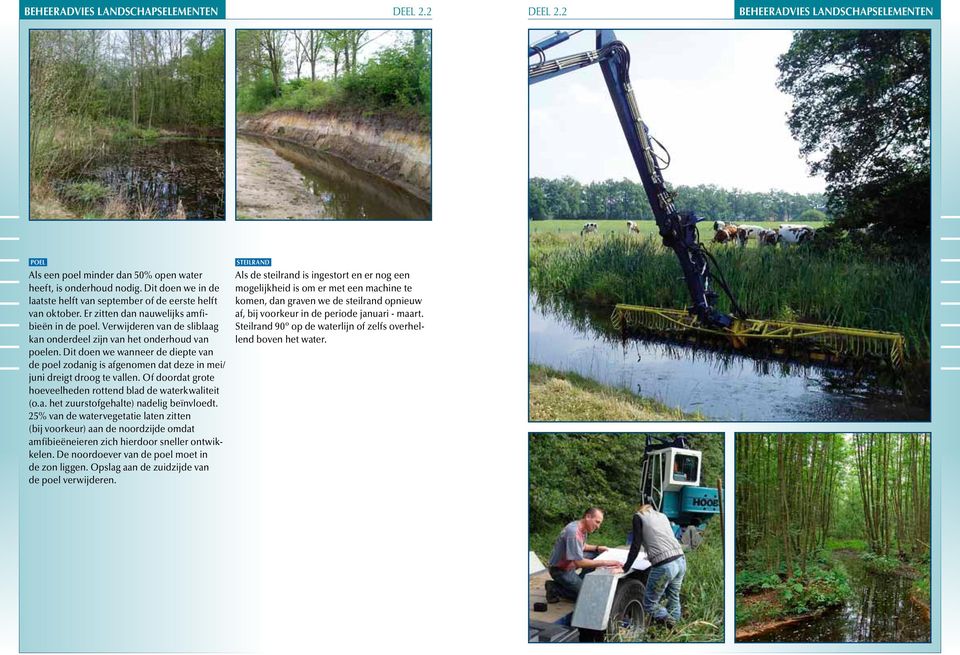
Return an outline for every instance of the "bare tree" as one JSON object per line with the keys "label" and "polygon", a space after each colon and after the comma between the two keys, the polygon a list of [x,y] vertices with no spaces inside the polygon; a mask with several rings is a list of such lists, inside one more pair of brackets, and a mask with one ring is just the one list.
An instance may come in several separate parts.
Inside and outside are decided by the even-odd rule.
{"label": "bare tree", "polygon": [[283,80],[284,58],[284,47],[288,34],[287,30],[260,30],[259,35],[259,45],[266,57],[273,84],[275,97],[279,97],[281,93],[281,87]]}
{"label": "bare tree", "polygon": [[306,61],[306,53],[298,30],[294,30],[292,31],[294,38],[294,65],[296,73],[296,79],[300,80],[302,67]]}
{"label": "bare tree", "polygon": [[316,67],[322,52],[324,41],[320,30],[295,30],[294,35],[304,55],[306,61],[310,67],[310,75],[311,81],[316,81]]}

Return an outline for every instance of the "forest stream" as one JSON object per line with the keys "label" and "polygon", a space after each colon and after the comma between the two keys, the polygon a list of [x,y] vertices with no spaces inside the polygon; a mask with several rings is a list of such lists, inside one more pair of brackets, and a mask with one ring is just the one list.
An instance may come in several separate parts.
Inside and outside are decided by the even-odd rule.
{"label": "forest stream", "polygon": [[756,642],[760,643],[779,642],[827,643],[889,642],[894,643],[930,641],[931,632],[929,619],[918,605],[910,599],[911,578],[900,575],[880,575],[867,570],[856,555],[837,552],[836,556],[841,557],[849,574],[850,596],[841,606],[829,609],[815,617],[769,630],[751,637],[737,639],[738,642]]}
{"label": "forest stream", "polygon": [[237,218],[368,219],[413,219],[430,217],[430,205],[398,187],[376,176],[353,167],[343,160],[287,141],[242,134],[237,138],[238,158],[238,201]]}

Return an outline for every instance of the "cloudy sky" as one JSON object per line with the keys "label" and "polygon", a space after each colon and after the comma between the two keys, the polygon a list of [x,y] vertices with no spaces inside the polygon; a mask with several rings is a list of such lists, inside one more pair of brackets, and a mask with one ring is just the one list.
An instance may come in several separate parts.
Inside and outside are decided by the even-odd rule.
{"label": "cloudy sky", "polygon": [[[788,49],[793,33],[783,30],[617,30],[617,37],[627,45],[631,54],[630,74],[641,115],[652,133],[669,150],[673,162],[664,175],[670,184],[709,184],[752,191],[776,189],[802,193],[823,192],[822,178],[811,178],[785,123],[792,98],[776,90],[776,58]],[[639,180],[599,68],[595,65],[530,86],[530,176],[552,178],[569,175],[582,182],[625,178]],[[585,30],[546,52],[549,59],[595,48],[594,30]],[[551,33],[533,31],[530,36],[531,44]]]}

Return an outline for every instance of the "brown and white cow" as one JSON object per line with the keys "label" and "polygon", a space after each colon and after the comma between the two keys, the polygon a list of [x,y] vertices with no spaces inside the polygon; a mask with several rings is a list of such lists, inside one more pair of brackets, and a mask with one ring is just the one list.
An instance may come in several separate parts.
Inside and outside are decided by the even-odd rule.
{"label": "brown and white cow", "polygon": [[764,228],[757,236],[759,246],[776,246],[779,240],[779,234],[778,230]]}
{"label": "brown and white cow", "polygon": [[639,234],[640,232],[638,225],[633,221],[628,220],[627,223],[628,233],[635,233]]}
{"label": "brown and white cow", "polygon": [[713,240],[714,243],[734,243],[737,239],[738,226],[732,224],[728,224],[723,221],[715,221],[714,226],[715,234]]}
{"label": "brown and white cow", "polygon": [[764,228],[754,225],[739,225],[737,236],[740,245],[745,246],[750,238],[757,238],[760,233]]}

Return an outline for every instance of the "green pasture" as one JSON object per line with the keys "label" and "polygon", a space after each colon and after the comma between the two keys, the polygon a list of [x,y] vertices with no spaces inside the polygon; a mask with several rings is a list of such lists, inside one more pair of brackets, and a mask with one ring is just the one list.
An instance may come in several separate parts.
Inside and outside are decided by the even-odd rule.
{"label": "green pasture", "polygon": [[[579,235],[586,222],[595,222],[598,226],[598,231],[584,236],[584,238],[596,239],[611,235],[628,235],[627,219],[587,221],[560,219],[562,220],[544,220],[528,221],[528,230],[531,235],[551,234],[566,235]],[[655,221],[651,220],[635,221],[640,232],[638,236],[657,235],[658,231]],[[713,221],[705,221],[698,225],[701,241],[710,242],[713,238]],[[744,221],[745,224],[755,225],[772,229],[779,228],[782,223],[776,222]],[[816,229],[820,228],[826,223],[820,222],[809,222],[804,224]],[[747,247],[756,247],[756,240],[751,240]]]}

